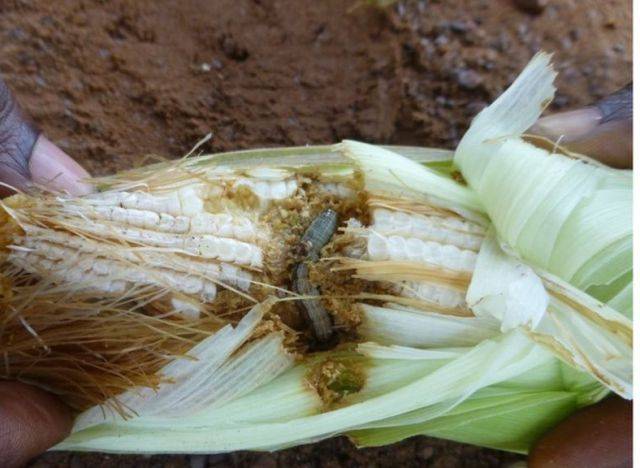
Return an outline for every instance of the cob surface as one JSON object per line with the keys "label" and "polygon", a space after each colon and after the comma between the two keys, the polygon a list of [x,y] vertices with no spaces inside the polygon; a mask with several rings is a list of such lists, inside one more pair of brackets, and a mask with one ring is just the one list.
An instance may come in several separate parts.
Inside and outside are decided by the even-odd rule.
{"label": "cob surface", "polygon": [[[380,445],[422,433],[524,453],[542,432],[579,407],[599,400],[610,390],[631,396],[630,252],[630,177],[587,161],[543,152],[519,139],[553,94],[553,75],[546,55],[538,55],[504,96],[477,117],[455,155],[438,149],[373,146],[349,141],[330,146],[259,150],[194,157],[151,166],[96,180],[99,192],[79,199],[57,194],[17,195],[3,202],[3,311],[0,332],[4,376],[34,382],[57,393],[80,412],[73,434],[58,448],[123,452],[208,452],[244,449],[273,450],[346,432],[359,445]],[[317,254],[309,256],[303,241],[310,226],[328,208],[338,214],[338,228]],[[334,334],[329,342],[321,341],[305,317],[305,305],[311,303],[317,313],[326,313]],[[294,292],[292,274],[302,264],[315,293],[308,297]],[[578,195],[552,186],[581,188]],[[459,168],[468,185],[456,181]],[[581,239],[577,246],[567,245],[569,238]],[[608,225],[594,222],[607,215]]]}

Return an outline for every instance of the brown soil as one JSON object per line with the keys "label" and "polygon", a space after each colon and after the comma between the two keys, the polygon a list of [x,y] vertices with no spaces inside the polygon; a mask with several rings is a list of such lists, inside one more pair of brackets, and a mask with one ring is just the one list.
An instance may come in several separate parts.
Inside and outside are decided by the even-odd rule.
{"label": "brown soil", "polygon": [[[631,0],[552,0],[540,15],[520,11],[511,0],[461,0],[401,1],[386,10],[355,4],[356,0],[183,0],[46,1],[6,0],[0,4],[0,70],[27,110],[48,136],[97,175],[141,164],[148,153],[172,158],[183,154],[205,134],[214,133],[206,151],[331,142],[347,137],[369,141],[454,147],[472,117],[510,82],[534,52],[541,48],[555,53],[555,62],[560,72],[555,110],[586,104],[624,85],[631,77]],[[425,438],[416,438],[389,447],[356,451],[342,438],[272,454],[239,453],[206,457],[140,457],[50,453],[33,462],[35,466],[431,466],[502,466],[518,456]]]}

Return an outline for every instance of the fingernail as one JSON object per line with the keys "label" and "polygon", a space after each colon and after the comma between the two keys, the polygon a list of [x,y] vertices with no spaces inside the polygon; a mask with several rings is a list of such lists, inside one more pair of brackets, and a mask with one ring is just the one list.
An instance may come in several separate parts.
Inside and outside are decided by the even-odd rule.
{"label": "fingernail", "polygon": [[623,120],[631,122],[633,118],[633,84],[631,82],[623,88],[599,101],[596,105],[603,117],[603,122],[610,122]]}
{"label": "fingernail", "polygon": [[602,119],[602,114],[595,106],[556,114],[539,119],[531,128],[528,132],[546,137],[552,140],[555,140],[561,137],[563,142],[569,142],[581,138],[596,128]]}
{"label": "fingernail", "polygon": [[72,195],[83,195],[89,193],[93,190],[92,186],[85,181],[91,177],[86,170],[57,146],[50,141],[45,136],[40,135],[33,149],[29,164],[32,179],[34,183],[44,186],[52,190],[66,192]]}

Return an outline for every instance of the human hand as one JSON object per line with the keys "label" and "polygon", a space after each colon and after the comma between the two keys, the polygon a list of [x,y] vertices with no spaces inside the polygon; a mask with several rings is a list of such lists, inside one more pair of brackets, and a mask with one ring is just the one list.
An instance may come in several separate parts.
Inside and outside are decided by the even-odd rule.
{"label": "human hand", "polygon": [[26,190],[35,185],[76,195],[84,194],[91,191],[91,187],[82,181],[90,176],[80,165],[40,133],[36,128],[25,116],[4,81],[0,77],[0,182],[5,188],[5,194],[10,192],[9,187],[20,190]]}
{"label": "human hand", "polygon": [[[583,409],[568,418],[540,439],[531,451],[528,462],[529,468],[579,468],[585,466],[620,468],[632,465],[632,403],[614,395],[592,406]],[[620,168],[631,168],[632,161],[632,84],[624,88],[594,105],[583,109],[555,114],[541,119],[531,128],[530,133],[542,135],[555,142],[561,137],[560,143],[569,149],[597,159],[606,164]]]}
{"label": "human hand", "polygon": [[[27,120],[4,82],[0,78],[0,181],[2,193],[7,194],[13,189],[26,190],[35,185],[44,186],[57,191],[65,191],[76,195],[90,192],[90,186],[80,181],[89,175],[82,167],[37,131],[34,125]],[[62,439],[69,433],[72,423],[71,413],[57,398],[39,389],[22,383],[0,380],[0,466],[8,468],[22,466],[31,458],[39,454]]]}

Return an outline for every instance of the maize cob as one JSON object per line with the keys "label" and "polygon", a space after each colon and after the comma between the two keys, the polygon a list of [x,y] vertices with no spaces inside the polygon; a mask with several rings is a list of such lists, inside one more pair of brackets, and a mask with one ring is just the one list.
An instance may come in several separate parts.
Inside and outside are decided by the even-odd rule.
{"label": "maize cob", "polygon": [[[561,228],[547,234],[537,222],[560,208],[529,204],[530,218],[520,219],[512,205],[505,214],[483,204],[494,196],[477,176],[490,178],[491,163],[480,169],[466,161],[468,151],[488,155],[485,142],[466,137],[456,155],[474,191],[435,169],[452,156],[440,150],[380,147],[347,141],[333,146],[262,150],[187,158],[95,180],[101,192],[78,199],[58,194],[17,195],[3,202],[3,313],[0,323],[0,351],[5,358],[2,376],[42,383],[80,411],[73,434],[58,448],[130,452],[205,452],[247,449],[272,450],[346,432],[360,445],[386,443],[415,434],[432,434],[517,451],[526,451],[536,435],[578,407],[598,400],[610,389],[628,397],[630,390],[630,321],[606,304],[625,304],[627,285],[611,281],[602,271],[614,271],[616,282],[629,268],[624,262],[576,256],[571,266],[562,265],[548,236],[567,236]],[[515,85],[512,109],[536,108],[526,114],[532,119],[550,92],[548,58],[540,54]],[[598,167],[592,188],[626,190],[626,177]],[[619,235],[599,237],[599,251],[628,252],[619,245],[627,230],[621,221]],[[580,229],[586,207],[577,202],[562,213]],[[485,430],[496,421],[486,411],[507,415],[499,432]],[[575,287],[607,288],[601,297],[593,298]],[[522,102],[529,86],[542,88],[532,103]],[[530,254],[533,241],[545,248],[546,256]],[[496,128],[512,123],[508,112],[497,119]],[[315,340],[327,342],[332,333],[337,338],[315,353]],[[521,134],[527,122],[520,118],[522,126],[503,135]],[[527,154],[538,150],[519,146]],[[306,310],[311,328],[302,319]]]}

